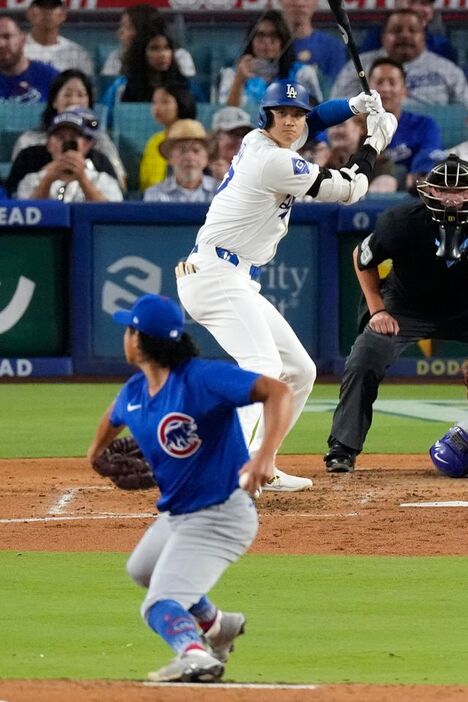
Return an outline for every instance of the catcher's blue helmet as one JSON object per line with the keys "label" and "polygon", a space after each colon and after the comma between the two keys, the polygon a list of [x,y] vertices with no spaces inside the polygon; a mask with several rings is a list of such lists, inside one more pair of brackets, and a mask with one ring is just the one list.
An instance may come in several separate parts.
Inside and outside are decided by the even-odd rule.
{"label": "catcher's blue helmet", "polygon": [[461,426],[457,425],[450,428],[446,434],[432,445],[429,451],[432,462],[439,471],[452,478],[459,478],[468,477],[468,434]]}
{"label": "catcher's blue helmet", "polygon": [[301,108],[310,113],[312,108],[310,104],[308,91],[300,84],[286,79],[271,82],[264,95],[260,104],[259,115],[259,127],[263,129],[269,127],[269,119],[268,108],[287,106]]}

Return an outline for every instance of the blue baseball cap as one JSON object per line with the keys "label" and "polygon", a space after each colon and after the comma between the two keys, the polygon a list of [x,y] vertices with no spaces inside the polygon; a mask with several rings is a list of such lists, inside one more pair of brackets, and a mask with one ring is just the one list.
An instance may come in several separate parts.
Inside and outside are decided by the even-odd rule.
{"label": "blue baseball cap", "polygon": [[113,318],[117,323],[132,327],[152,337],[160,339],[177,340],[181,337],[184,327],[184,312],[180,305],[170,298],[161,295],[147,294],[137,299],[130,310],[118,310],[113,314]]}

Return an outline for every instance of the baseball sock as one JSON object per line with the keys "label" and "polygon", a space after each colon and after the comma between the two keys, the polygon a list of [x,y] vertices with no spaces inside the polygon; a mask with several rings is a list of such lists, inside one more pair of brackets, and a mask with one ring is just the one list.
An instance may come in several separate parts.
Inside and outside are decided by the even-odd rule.
{"label": "baseball sock", "polygon": [[190,613],[174,600],[167,599],[158,601],[150,608],[147,618],[148,625],[158,634],[179,654],[189,650],[198,649],[205,650],[194,620]]}
{"label": "baseball sock", "polygon": [[197,621],[200,627],[205,634],[213,625],[217,619],[218,611],[217,607],[204,595],[199,601],[189,609],[189,611]]}

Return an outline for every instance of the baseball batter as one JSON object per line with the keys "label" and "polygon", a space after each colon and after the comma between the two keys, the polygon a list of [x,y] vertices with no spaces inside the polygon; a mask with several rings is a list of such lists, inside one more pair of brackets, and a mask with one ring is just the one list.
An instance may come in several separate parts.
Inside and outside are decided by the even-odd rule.
{"label": "baseball batter", "polygon": [[[299,84],[281,80],[269,85],[260,107],[259,128],[247,134],[213,200],[187,261],[176,267],[178,292],[183,305],[192,317],[210,331],[224,350],[236,360],[240,367],[285,380],[292,390],[294,407],[291,427],[297,420],[313,386],[316,374],[314,363],[287,322],[270,302],[260,294],[259,278],[262,266],[272,260],[281,239],[286,235],[292,206],[297,196],[311,195],[318,202],[355,203],[367,193],[368,179],[378,154],[386,148],[397,126],[395,117],[381,110],[380,98],[375,91],[370,97],[363,93],[350,100],[337,100],[323,103],[310,111],[308,92]],[[330,170],[305,161],[295,150],[301,147],[310,135],[350,117],[353,113],[371,111],[368,117],[368,135],[363,146],[346,167],[339,170]],[[263,438],[263,424],[258,405],[239,411],[246,442],[250,441],[257,423],[256,435],[250,445],[251,456],[255,454]],[[275,468],[275,478],[263,489],[293,491],[311,488],[309,479],[288,475]]]}
{"label": "baseball batter", "polygon": [[[128,426],[150,464],[162,495],[157,505],[161,515],[146,532],[128,560],[127,569],[132,579],[148,589],[140,611],[148,625],[172,647],[177,655],[167,666],[149,674],[152,681],[209,682],[220,679],[235,638],[243,632],[246,617],[240,613],[221,612],[206,595],[229,565],[237,560],[253,542],[258,526],[257,513],[250,495],[273,475],[274,457],[291,421],[292,409],[291,393],[286,384],[225,362],[200,360],[189,336],[183,332],[184,320],[182,308],[169,298],[147,294],[137,300],[131,310],[115,312],[114,320],[127,326],[124,337],[126,360],[140,370],[128,380],[103,417],[87,454],[92,465],[124,427]],[[250,460],[236,409],[252,402],[263,402],[265,421],[264,439],[255,457]]]}

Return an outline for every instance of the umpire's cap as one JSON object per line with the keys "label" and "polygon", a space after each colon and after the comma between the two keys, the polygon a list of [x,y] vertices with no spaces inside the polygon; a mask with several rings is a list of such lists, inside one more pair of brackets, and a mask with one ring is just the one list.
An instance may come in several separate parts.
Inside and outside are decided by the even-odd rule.
{"label": "umpire's cap", "polygon": [[310,104],[309,94],[305,87],[298,83],[285,79],[271,82],[267,89],[260,104],[259,117],[259,127],[263,129],[268,127],[269,123],[269,115],[267,111],[270,108],[285,106],[301,108],[308,113],[313,108]]}
{"label": "umpire's cap", "polygon": [[113,314],[113,318],[117,323],[132,327],[154,338],[160,339],[177,340],[181,337],[184,327],[184,312],[180,305],[170,298],[161,295],[147,294],[137,299],[130,310],[118,310]]}

